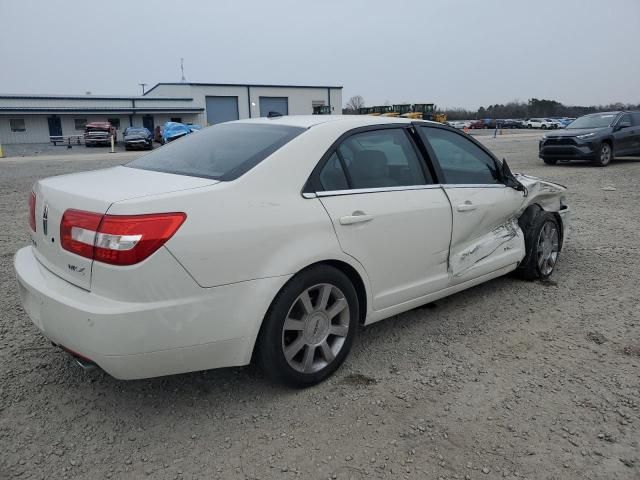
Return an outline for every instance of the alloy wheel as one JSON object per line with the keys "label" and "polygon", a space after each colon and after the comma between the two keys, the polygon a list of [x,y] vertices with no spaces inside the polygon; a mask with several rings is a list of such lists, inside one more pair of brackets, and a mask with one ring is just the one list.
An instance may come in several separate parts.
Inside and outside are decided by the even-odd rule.
{"label": "alloy wheel", "polygon": [[600,158],[601,164],[605,165],[609,163],[611,159],[611,148],[607,143],[603,143],[601,147],[600,154]]}
{"label": "alloy wheel", "polygon": [[558,230],[555,224],[551,221],[547,221],[543,226],[538,237],[537,260],[539,270],[544,277],[549,276],[552,272],[555,266],[557,260],[559,249],[559,239]]}
{"label": "alloy wheel", "polygon": [[333,362],[343,348],[349,330],[350,314],[348,302],[343,292],[334,285],[323,283],[311,287],[302,292],[292,304],[285,320],[282,333],[282,350],[285,358],[290,367],[301,373],[313,373],[321,370]]}

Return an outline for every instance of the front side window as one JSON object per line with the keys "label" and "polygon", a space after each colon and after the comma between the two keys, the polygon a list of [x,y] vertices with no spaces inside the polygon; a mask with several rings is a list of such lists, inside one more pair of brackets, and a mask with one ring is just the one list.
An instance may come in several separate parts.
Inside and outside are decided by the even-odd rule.
{"label": "front side window", "polygon": [[9,124],[10,122],[10,128],[12,133],[26,132],[26,128],[25,121],[24,119],[10,119]]}
{"label": "front side window", "polygon": [[127,167],[227,181],[236,179],[303,132],[304,128],[280,125],[237,123],[221,123],[187,135],[125,165]]}
{"label": "front side window", "polygon": [[347,138],[337,149],[338,154],[342,159],[347,170],[347,177],[350,182],[350,188],[355,189],[422,185],[426,183],[425,175],[420,163],[420,160],[406,132],[402,129],[383,129],[355,134]]}
{"label": "front side window", "polygon": [[451,184],[500,184],[499,177],[494,159],[471,141],[458,133],[440,128],[418,127],[419,132],[424,141],[431,145],[444,176],[444,183]]}
{"label": "front side window", "polygon": [[625,123],[629,125],[633,125],[632,118],[630,114],[625,114],[618,120],[617,124],[619,125],[623,123]]}

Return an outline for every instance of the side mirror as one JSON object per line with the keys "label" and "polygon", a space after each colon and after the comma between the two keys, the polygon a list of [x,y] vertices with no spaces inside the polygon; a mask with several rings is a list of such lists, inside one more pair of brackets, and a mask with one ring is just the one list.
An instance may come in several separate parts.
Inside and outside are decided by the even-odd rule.
{"label": "side mirror", "polygon": [[502,163],[500,169],[500,174],[502,182],[508,187],[515,189],[516,191],[520,191],[524,192],[525,197],[527,194],[526,188],[519,182],[515,176],[511,171],[507,163],[506,159],[503,158]]}
{"label": "side mirror", "polygon": [[616,131],[619,130],[626,128],[631,127],[631,123],[629,121],[625,120],[620,122],[616,125]]}

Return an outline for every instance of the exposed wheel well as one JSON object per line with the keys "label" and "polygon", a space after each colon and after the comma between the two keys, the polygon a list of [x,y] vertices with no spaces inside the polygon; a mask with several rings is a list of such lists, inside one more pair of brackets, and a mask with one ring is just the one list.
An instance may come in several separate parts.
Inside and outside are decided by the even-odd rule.
{"label": "exposed wheel well", "polygon": [[556,220],[558,224],[560,229],[559,236],[560,245],[559,246],[559,250],[563,249],[562,248],[562,241],[564,237],[564,227],[561,216],[558,212],[548,212],[538,204],[535,203],[528,206],[522,214],[518,220],[519,225],[523,231],[527,228],[532,221],[535,216],[542,212],[552,213]]}

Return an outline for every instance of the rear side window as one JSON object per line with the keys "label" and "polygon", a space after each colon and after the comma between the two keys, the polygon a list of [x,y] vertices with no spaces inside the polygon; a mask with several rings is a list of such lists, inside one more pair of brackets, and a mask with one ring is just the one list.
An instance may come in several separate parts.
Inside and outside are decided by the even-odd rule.
{"label": "rear side window", "polygon": [[496,184],[500,183],[496,165],[494,159],[471,141],[458,133],[440,128],[420,127],[419,131],[422,138],[431,145],[444,176],[445,184]]}
{"label": "rear side window", "polygon": [[125,165],[127,167],[227,181],[235,180],[304,131],[304,128],[280,125],[237,123],[222,123],[188,135]]}
{"label": "rear side window", "polygon": [[349,188],[347,179],[343,168],[337,153],[334,152],[320,172],[320,182],[324,191],[330,191],[345,190]]}
{"label": "rear side window", "polygon": [[635,126],[640,126],[640,112],[637,112],[632,114],[632,125]]}
{"label": "rear side window", "polygon": [[420,164],[420,160],[409,138],[403,129],[382,129],[352,135],[342,142],[337,151],[347,169],[347,177],[350,182],[350,188],[355,189],[421,185],[426,183],[424,172]]}

